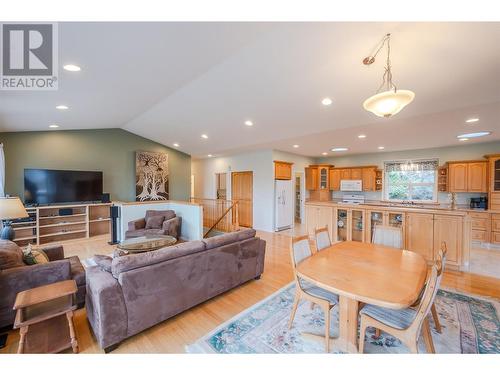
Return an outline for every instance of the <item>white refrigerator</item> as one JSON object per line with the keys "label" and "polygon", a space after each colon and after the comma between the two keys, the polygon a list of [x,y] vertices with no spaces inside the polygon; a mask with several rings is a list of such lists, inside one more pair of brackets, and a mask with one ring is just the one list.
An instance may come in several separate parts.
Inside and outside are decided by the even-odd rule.
{"label": "white refrigerator", "polygon": [[294,214],[293,216],[294,211],[293,190],[292,180],[275,180],[275,231],[278,231],[291,228],[293,224]]}

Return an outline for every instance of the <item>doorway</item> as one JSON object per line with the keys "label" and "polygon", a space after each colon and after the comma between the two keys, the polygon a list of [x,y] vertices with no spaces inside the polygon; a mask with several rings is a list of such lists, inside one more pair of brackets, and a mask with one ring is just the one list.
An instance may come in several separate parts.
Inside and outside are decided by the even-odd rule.
{"label": "doorway", "polygon": [[253,171],[246,171],[244,172],[232,172],[231,177],[231,199],[238,202],[238,211],[239,225],[245,227],[253,227]]}
{"label": "doorway", "polygon": [[220,199],[225,200],[227,199],[226,178],[226,173],[216,173],[216,199]]}

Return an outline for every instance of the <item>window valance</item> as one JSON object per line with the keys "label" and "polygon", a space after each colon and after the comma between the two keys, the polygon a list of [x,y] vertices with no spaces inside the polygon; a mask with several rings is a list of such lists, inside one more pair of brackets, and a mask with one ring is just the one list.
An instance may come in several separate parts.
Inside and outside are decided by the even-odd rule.
{"label": "window valance", "polygon": [[437,170],[439,165],[438,159],[428,159],[422,160],[403,160],[386,162],[384,163],[385,167],[385,172],[412,171],[430,171]]}

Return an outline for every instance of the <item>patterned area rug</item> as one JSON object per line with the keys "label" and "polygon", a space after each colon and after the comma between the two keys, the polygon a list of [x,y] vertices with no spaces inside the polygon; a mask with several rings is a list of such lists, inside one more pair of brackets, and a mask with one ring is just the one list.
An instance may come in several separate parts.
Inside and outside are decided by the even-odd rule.
{"label": "patterned area rug", "polygon": [[[186,347],[186,351],[192,353],[324,353],[324,346],[322,342],[302,337],[300,332],[306,332],[322,334],[324,330],[324,315],[322,309],[317,306],[312,310],[308,301],[302,301],[298,309],[292,329],[287,327],[293,302],[295,285],[292,283],[218,327],[195,343]],[[442,335],[434,330],[434,321],[430,320],[436,353],[500,353],[500,323],[499,319],[500,303],[495,300],[443,290],[439,290],[435,303],[443,329]],[[378,338],[374,338],[374,329],[368,328],[366,338],[365,353],[409,353],[408,349],[397,339],[384,333]],[[331,309],[331,337],[338,336],[338,306]],[[419,353],[426,353],[423,339],[419,339]]]}

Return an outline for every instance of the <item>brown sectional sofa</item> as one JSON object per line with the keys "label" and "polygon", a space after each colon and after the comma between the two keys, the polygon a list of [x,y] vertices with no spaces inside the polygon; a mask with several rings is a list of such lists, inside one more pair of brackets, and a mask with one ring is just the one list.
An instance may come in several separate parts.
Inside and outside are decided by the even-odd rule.
{"label": "brown sectional sofa", "polygon": [[263,272],[265,251],[265,241],[255,236],[254,229],[247,229],[197,241],[187,242],[150,252],[114,258],[111,263],[111,272],[105,271],[106,267],[94,266],[87,269],[87,293],[86,306],[88,319],[100,346],[107,352],[114,349],[121,341],[194,306],[252,279],[258,279]]}

